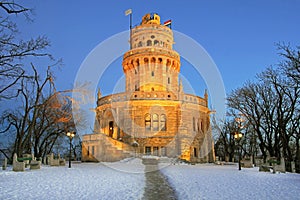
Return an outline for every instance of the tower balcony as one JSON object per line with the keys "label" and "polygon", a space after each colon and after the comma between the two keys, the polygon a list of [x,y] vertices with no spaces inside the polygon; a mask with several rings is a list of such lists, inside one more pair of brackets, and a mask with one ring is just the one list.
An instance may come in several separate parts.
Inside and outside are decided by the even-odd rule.
{"label": "tower balcony", "polygon": [[127,101],[142,100],[158,100],[173,101],[177,101],[179,100],[185,103],[195,104],[200,105],[206,107],[208,106],[207,103],[206,99],[200,97],[195,95],[189,94],[183,94],[183,98],[179,98],[179,96],[169,91],[146,92],[138,91],[134,91],[136,92],[129,93],[123,92],[125,93],[110,94],[112,95],[105,96],[97,100],[97,106],[102,106],[100,105],[115,103]]}
{"label": "tower balcony", "polygon": [[138,48],[132,49],[128,51],[124,54],[123,59],[124,60],[132,56],[149,56],[158,55],[165,56],[178,60],[180,60],[180,58],[179,54],[175,51],[166,49],[167,48],[153,47],[144,47],[142,48]]}

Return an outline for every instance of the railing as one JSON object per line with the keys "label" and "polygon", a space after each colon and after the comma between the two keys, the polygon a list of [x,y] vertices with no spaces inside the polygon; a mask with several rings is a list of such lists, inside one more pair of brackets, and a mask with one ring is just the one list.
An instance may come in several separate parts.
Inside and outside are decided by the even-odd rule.
{"label": "railing", "polygon": [[[148,47],[138,48],[130,50],[124,54],[123,59],[125,59],[130,56],[137,54],[143,54],[143,53],[147,54],[152,53],[150,54],[157,53],[160,55],[166,55],[172,58],[179,60],[180,58],[179,54],[175,51],[171,50],[167,50],[164,48],[156,46],[150,46]],[[149,57],[151,57],[150,55]]]}
{"label": "railing", "polygon": [[198,104],[206,107],[207,105],[207,104],[206,100],[198,96],[189,94],[184,94],[183,101],[186,102],[196,104]]}
{"label": "railing", "polygon": [[183,95],[183,99],[179,99],[179,97],[175,94],[171,92],[166,91],[156,92],[154,91],[148,92],[134,91],[136,92],[129,93],[123,92],[125,93],[119,93],[106,96],[99,99],[98,98],[97,104],[98,106],[115,102],[121,102],[133,100],[166,100],[177,101],[182,100],[183,102],[201,105],[207,107],[207,103],[206,100],[198,96],[189,94],[185,94]]}

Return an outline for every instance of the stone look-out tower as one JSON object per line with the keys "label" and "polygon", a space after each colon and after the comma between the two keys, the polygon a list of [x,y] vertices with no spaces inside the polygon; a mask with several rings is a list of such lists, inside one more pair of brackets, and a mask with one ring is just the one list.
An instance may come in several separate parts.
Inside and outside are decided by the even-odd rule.
{"label": "stone look-out tower", "polygon": [[98,95],[96,113],[95,128],[94,133],[83,136],[82,161],[114,161],[135,155],[151,155],[173,157],[177,157],[192,162],[213,162],[214,158],[213,143],[211,135],[210,122],[208,103],[208,96],[206,92],[203,98],[193,95],[184,93],[182,84],[178,77],[180,70],[180,57],[178,53],[173,50],[173,31],[167,26],[161,25],[160,18],[157,14],[146,14],[142,19],[141,24],[131,29],[131,49],[124,54],[123,59],[123,68],[126,78],[126,92],[102,97],[99,90]]}

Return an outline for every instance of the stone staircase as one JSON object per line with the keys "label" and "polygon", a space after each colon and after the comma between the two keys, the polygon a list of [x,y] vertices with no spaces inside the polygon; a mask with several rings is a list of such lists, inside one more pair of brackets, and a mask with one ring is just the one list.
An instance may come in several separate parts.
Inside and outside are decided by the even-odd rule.
{"label": "stone staircase", "polygon": [[99,156],[98,160],[104,162],[111,162],[120,161],[120,160],[134,156],[134,150],[132,146],[121,141],[119,141],[105,135],[106,134],[101,134],[101,145],[102,151],[100,155]]}

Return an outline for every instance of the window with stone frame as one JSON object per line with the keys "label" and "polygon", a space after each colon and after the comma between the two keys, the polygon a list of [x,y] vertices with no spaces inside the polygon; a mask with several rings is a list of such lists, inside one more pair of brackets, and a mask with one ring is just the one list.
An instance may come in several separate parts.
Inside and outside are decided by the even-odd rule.
{"label": "window with stone frame", "polygon": [[153,148],[153,155],[155,156],[159,156],[159,147],[155,146]]}
{"label": "window with stone frame", "polygon": [[138,43],[138,47],[142,47],[142,43],[141,41]]}
{"label": "window with stone frame", "polygon": [[167,147],[162,147],[161,150],[161,156],[167,156]]}
{"label": "window with stone frame", "polygon": [[160,130],[162,131],[166,131],[167,130],[166,123],[166,115],[162,114],[160,117]]}
{"label": "window with stone frame", "polygon": [[151,153],[151,147],[150,146],[146,146],[145,149],[145,154],[147,155],[151,155],[152,151]]}
{"label": "window with stone frame", "polygon": [[153,131],[158,131],[159,129],[159,122],[158,115],[157,114],[153,114],[152,118],[153,120]]}
{"label": "window with stone frame", "polygon": [[94,157],[95,153],[95,146],[92,146],[92,154]]}
{"label": "window with stone frame", "polygon": [[152,41],[150,40],[147,41],[147,46],[152,46]]}
{"label": "window with stone frame", "polygon": [[197,148],[194,147],[194,157],[198,158],[196,157],[198,157]]}
{"label": "window with stone frame", "polygon": [[139,91],[139,84],[137,82],[135,85],[135,91]]}
{"label": "window with stone frame", "polygon": [[147,113],[145,116],[145,130],[147,131],[151,131],[151,115]]}
{"label": "window with stone frame", "polygon": [[193,131],[196,131],[196,127],[195,118],[194,116],[192,121],[193,125],[192,124],[193,128]]}

